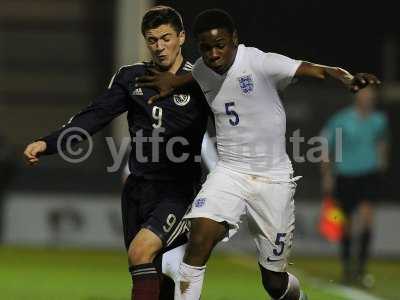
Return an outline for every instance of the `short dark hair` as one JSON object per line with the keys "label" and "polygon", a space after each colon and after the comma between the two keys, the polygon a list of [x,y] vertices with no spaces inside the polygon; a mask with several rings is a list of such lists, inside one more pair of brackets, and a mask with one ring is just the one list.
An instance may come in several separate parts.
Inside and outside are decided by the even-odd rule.
{"label": "short dark hair", "polygon": [[183,22],[180,13],[171,7],[167,6],[155,6],[146,12],[142,20],[141,29],[143,35],[145,35],[145,32],[150,29],[156,28],[162,25],[166,24],[170,24],[174,28],[177,33],[179,33],[184,30],[183,26]]}
{"label": "short dark hair", "polygon": [[226,11],[219,9],[208,9],[198,14],[194,22],[193,31],[196,38],[202,32],[218,28],[224,29],[231,34],[236,31],[236,27],[234,23],[233,19]]}

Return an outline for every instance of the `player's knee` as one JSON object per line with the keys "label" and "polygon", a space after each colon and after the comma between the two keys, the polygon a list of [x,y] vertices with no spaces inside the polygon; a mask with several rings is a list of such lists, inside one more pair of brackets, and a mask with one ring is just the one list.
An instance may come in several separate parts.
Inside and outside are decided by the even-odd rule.
{"label": "player's knee", "polygon": [[190,240],[193,244],[200,245],[207,245],[207,247],[211,247],[220,241],[225,234],[227,229],[225,223],[220,223],[210,219],[204,218],[200,218],[193,221],[192,220],[192,224]]}
{"label": "player's knee", "polygon": [[187,249],[185,258],[185,262],[189,264],[200,265],[204,265],[208,259],[209,256],[213,248],[218,242],[221,238],[226,230],[225,225],[217,222],[210,219],[203,218],[199,218],[192,221],[192,225],[190,237]]}
{"label": "player's knee", "polygon": [[266,269],[261,266],[260,266],[262,278],[262,283],[265,289],[268,293],[273,299],[280,299],[283,295],[287,288],[288,284],[288,274],[285,272],[274,272]]}
{"label": "player's knee", "polygon": [[128,256],[130,264],[135,265],[143,264],[146,263],[150,263],[153,261],[159,250],[157,246],[151,243],[147,243],[143,242],[141,243],[137,243],[133,242],[130,247],[128,251]]}
{"label": "player's knee", "polygon": [[202,234],[195,234],[197,235],[192,234],[187,247],[185,258],[185,262],[191,265],[196,265],[200,266],[206,264],[207,260],[210,255],[215,244],[215,238]]}
{"label": "player's knee", "polygon": [[213,239],[202,234],[198,235],[192,235],[190,239],[188,244],[187,251],[188,255],[194,257],[203,258],[207,256],[212,249],[213,241]]}

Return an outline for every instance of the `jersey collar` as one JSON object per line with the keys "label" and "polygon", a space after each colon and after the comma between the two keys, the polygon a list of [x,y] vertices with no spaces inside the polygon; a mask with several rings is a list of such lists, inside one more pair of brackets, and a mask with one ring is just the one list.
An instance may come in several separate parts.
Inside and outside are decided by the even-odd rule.
{"label": "jersey collar", "polygon": [[[177,74],[178,74],[186,72],[191,72],[193,67],[193,64],[189,61],[184,58],[183,58],[182,62],[176,73]],[[154,62],[151,60],[143,63],[146,65],[144,66],[149,67],[156,67]]]}
{"label": "jersey collar", "polygon": [[193,67],[193,64],[184,58],[181,65],[176,73],[177,74],[179,74],[185,72],[191,72]]}
{"label": "jersey collar", "polygon": [[235,58],[233,63],[226,73],[225,73],[227,78],[237,67],[240,63],[241,59],[242,58],[245,46],[242,44],[241,43],[238,47]]}

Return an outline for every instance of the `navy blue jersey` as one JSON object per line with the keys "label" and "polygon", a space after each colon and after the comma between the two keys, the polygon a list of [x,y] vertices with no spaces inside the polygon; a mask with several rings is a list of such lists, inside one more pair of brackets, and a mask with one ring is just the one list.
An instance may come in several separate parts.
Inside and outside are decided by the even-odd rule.
{"label": "navy blue jersey", "polygon": [[[200,176],[200,159],[202,141],[210,111],[199,86],[195,83],[176,90],[173,95],[160,100],[151,105],[147,103],[148,99],[158,92],[148,88],[135,88],[135,78],[144,75],[148,75],[146,62],[130,66],[124,66],[116,73],[104,94],[99,97],[88,106],[70,119],[68,123],[58,130],[39,140],[44,140],[47,144],[46,154],[52,154],[57,152],[57,142],[60,135],[68,128],[77,127],[83,129],[93,135],[111,122],[114,118],[127,111],[132,150],[129,159],[130,171],[137,176],[142,176],[149,179],[194,179]],[[192,65],[185,60],[176,74],[183,74],[191,71]],[[67,136],[78,133],[71,131],[71,133],[65,134],[60,144],[64,149]]]}

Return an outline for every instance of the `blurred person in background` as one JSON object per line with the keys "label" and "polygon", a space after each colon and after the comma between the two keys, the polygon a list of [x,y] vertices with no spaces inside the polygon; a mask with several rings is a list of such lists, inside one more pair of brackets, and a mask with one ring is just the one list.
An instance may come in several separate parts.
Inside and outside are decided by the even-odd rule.
{"label": "blurred person in background", "polygon": [[[325,153],[325,159],[321,166],[322,176],[322,187],[323,193],[336,199],[345,216],[345,220],[341,242],[341,255],[343,271],[342,278],[343,283],[355,282],[366,286],[371,284],[371,276],[367,276],[366,271],[367,261],[369,257],[372,234],[374,204],[378,201],[382,173],[386,171],[388,164],[388,122],[385,113],[376,110],[377,89],[373,87],[368,87],[358,92],[355,96],[354,104],[334,114],[323,128],[322,135],[328,139],[329,153]],[[359,220],[360,236],[356,240],[353,235],[353,216],[357,210],[360,216]],[[352,258],[352,248],[357,241],[356,263]],[[338,151],[342,151],[338,158]]]}
{"label": "blurred person in background", "polygon": [[53,154],[65,149],[68,138],[74,134],[86,139],[86,136],[73,128],[82,129],[91,135],[99,131],[119,115],[128,110],[129,131],[132,139],[129,166],[130,173],[125,181],[122,199],[122,211],[125,242],[133,284],[132,299],[141,300],[173,299],[174,284],[160,285],[166,283],[166,278],[162,279],[161,272],[169,274],[173,280],[184,252],[182,244],[186,242],[187,223],[182,218],[193,200],[200,183],[201,171],[201,163],[199,159],[203,137],[210,112],[200,88],[197,84],[187,86],[156,105],[148,105],[148,99],[158,93],[155,90],[135,87],[135,78],[147,74],[149,64],[161,73],[166,72],[182,74],[191,72],[192,64],[182,56],[181,48],[185,41],[185,34],[182,19],[179,13],[171,7],[159,6],[149,10],[142,19],[142,33],[152,58],[150,63],[142,63],[121,67],[112,79],[107,91],[90,105],[72,118],[62,128],[43,138],[28,145],[24,153],[28,164],[36,164],[39,160],[39,156]]}

